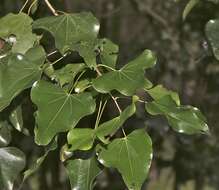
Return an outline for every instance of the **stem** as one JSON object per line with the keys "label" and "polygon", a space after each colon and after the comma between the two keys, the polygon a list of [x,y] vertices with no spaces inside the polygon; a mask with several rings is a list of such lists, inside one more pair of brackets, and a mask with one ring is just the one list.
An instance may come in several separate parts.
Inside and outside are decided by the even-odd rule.
{"label": "stem", "polygon": [[19,13],[21,13],[24,9],[28,3],[29,0],[26,0],[26,1],[20,10]]}
{"label": "stem", "polygon": [[30,6],[28,10],[28,13],[27,13],[29,16],[32,6],[33,8],[33,6],[37,1],[38,0],[34,0]]}
{"label": "stem", "polygon": [[44,0],[47,6],[50,10],[55,16],[58,16],[58,14],[56,10],[54,8],[49,1],[50,0]]}
{"label": "stem", "polygon": [[57,52],[59,51],[56,50],[54,51],[53,51],[47,54],[47,58],[48,57],[56,53]]}
{"label": "stem", "polygon": [[[121,114],[122,111],[115,97],[110,93],[109,93],[117,108],[120,114]],[[99,70],[97,66],[95,69],[98,75],[101,76],[102,76],[102,74]],[[127,136],[122,126],[122,131],[125,137]]]}
{"label": "stem", "polygon": [[64,58],[64,56],[65,58],[67,54],[64,54],[64,55],[52,63],[50,64],[52,65],[56,64],[58,62]]}
{"label": "stem", "polygon": [[117,71],[116,70],[109,66],[102,64],[98,64],[97,67],[100,66],[107,68],[113,71]]}

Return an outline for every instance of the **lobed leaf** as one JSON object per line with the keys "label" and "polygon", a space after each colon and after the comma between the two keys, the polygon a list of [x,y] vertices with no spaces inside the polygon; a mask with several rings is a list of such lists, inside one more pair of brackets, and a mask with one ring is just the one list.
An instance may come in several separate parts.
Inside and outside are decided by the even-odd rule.
{"label": "lobed leaf", "polygon": [[158,100],[156,100],[152,102],[147,103],[145,107],[148,112],[152,115],[156,115],[160,114],[165,116],[167,119],[171,127],[176,131],[182,133],[190,134],[201,133],[205,133],[209,131],[207,123],[206,125],[206,120],[204,116],[202,114],[197,108],[190,106],[178,106],[175,102],[170,95],[167,95]]}
{"label": "lobed leaf", "polygon": [[95,110],[96,105],[94,100],[90,93],[70,94],[66,93],[63,89],[48,82],[41,80],[34,85],[31,91],[31,98],[33,102],[37,105],[38,110],[36,113],[36,119],[37,127],[35,131],[35,140],[37,144],[42,145],[47,145],[57,133],[67,131],[75,127],[79,120],[83,117],[87,115],[92,114]]}
{"label": "lobed leaf", "polygon": [[0,19],[0,26],[1,24],[0,31],[0,38],[1,38],[8,42],[13,44],[12,48],[12,52],[15,53],[19,53],[23,54],[27,52],[27,50],[28,50],[33,47],[35,42],[37,41],[37,37],[36,35],[32,33],[32,22],[33,22],[32,18],[27,15],[28,14],[21,13],[17,14],[9,13],[9,14],[5,16]]}
{"label": "lobed leaf", "polygon": [[136,190],[140,190],[142,185],[146,179],[151,164],[152,154],[152,143],[150,137],[146,134],[144,130],[140,129],[141,130],[136,130],[127,136],[121,139],[115,139],[108,145],[106,149],[102,148],[98,154],[98,159],[104,166],[116,168],[121,174],[125,183],[129,189]]}
{"label": "lobed leaf", "polygon": [[32,84],[40,78],[42,71],[41,66],[44,62],[45,58],[45,53],[42,47],[40,45],[29,50],[28,51],[25,55],[17,54],[12,54],[5,58],[1,59],[0,60],[0,111],[1,111],[10,104],[11,101],[22,91],[32,86]]}
{"label": "lobed leaf", "polygon": [[144,73],[145,69],[152,67],[156,64],[156,59],[152,52],[148,50],[145,50],[141,55],[134,60],[130,62],[119,70],[109,72],[93,80],[93,86],[98,92],[103,93],[108,93],[113,90],[116,90],[123,94],[128,96],[133,95],[136,91],[137,90],[145,87],[145,80]]}
{"label": "lobed leaf", "polygon": [[65,14],[54,17],[47,17],[36,20],[33,24],[33,29],[43,29],[51,33],[55,39],[55,44],[62,54],[70,50],[74,51],[78,51],[80,55],[84,58],[87,65],[91,67],[96,66],[96,55],[94,51],[96,46],[95,40],[99,32],[100,25],[96,18],[90,13],[77,13],[73,14]]}

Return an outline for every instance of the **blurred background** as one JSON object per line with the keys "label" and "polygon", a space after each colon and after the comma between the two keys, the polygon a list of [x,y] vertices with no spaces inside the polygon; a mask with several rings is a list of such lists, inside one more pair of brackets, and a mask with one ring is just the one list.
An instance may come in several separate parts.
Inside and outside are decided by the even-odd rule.
{"label": "blurred background", "polygon": [[[168,88],[179,92],[182,104],[189,104],[200,108],[207,118],[211,133],[209,136],[203,135],[197,135],[189,136],[176,133],[169,128],[168,124],[164,118],[155,118],[145,114],[143,105],[138,105],[139,108],[137,114],[126,123],[127,127],[133,126],[138,128],[146,125],[153,142],[154,157],[149,177],[142,189],[147,190],[219,190],[219,64],[213,57],[205,36],[205,25],[208,20],[219,16],[219,5],[203,0],[192,11],[184,22],[182,20],[182,13],[185,6],[188,1],[184,0],[177,2],[173,0],[54,0],[50,0],[55,8],[61,11],[70,12],[91,11],[99,20],[101,24],[100,37],[105,37],[110,39],[115,43],[119,44],[120,48],[119,64],[123,65],[140,53],[145,49],[151,49],[157,54],[158,60],[156,67],[148,71],[147,75],[154,84],[162,84]],[[39,171],[28,180],[24,185],[22,190],[61,190],[70,189],[68,180],[66,178],[65,172],[59,160],[59,153],[55,151],[49,155]],[[115,170],[111,169],[103,172],[98,178],[95,189],[102,190],[122,190],[126,189],[120,175]],[[19,147],[26,153],[30,160],[40,155],[42,150],[33,143],[31,137],[23,138],[22,134],[14,132],[17,138],[13,142],[15,146]],[[0,0],[0,17],[10,12],[17,13],[25,2],[21,0]],[[37,10],[32,16],[34,19],[51,14],[43,1],[39,1]],[[26,118],[26,125],[30,124],[30,118]],[[108,108],[108,112],[113,112],[114,108]]]}

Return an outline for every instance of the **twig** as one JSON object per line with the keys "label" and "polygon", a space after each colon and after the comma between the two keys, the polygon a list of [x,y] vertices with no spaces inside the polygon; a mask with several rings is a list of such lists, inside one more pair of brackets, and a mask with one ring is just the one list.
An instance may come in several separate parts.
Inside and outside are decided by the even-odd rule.
{"label": "twig", "polygon": [[[110,93],[109,93],[117,108],[120,114],[121,114],[122,111],[115,97]],[[98,75],[101,76],[102,76],[102,74],[99,70],[97,66],[95,69]],[[124,136],[126,137],[127,136],[122,126],[122,131]]]}
{"label": "twig", "polygon": [[44,0],[46,4],[51,11],[55,16],[58,16],[58,14],[49,1],[50,0]]}
{"label": "twig", "polygon": [[29,0],[26,0],[26,1],[20,10],[19,13],[21,13],[24,9],[28,3]]}

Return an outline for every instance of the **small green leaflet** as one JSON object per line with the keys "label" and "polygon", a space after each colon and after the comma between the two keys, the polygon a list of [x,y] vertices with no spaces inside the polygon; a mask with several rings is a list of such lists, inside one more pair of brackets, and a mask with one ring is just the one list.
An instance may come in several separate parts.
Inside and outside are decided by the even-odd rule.
{"label": "small green leaflet", "polygon": [[123,125],[125,121],[135,113],[136,109],[136,108],[135,104],[139,97],[135,96],[133,98],[132,104],[127,107],[119,116],[111,120],[105,122],[99,125],[96,129],[86,128],[75,128],[69,131],[68,136],[67,135],[68,143],[72,146],[68,149],[71,151],[78,150],[88,150],[92,148],[93,147],[93,143],[96,138],[98,138],[103,142],[107,144],[109,141],[106,136],[112,135]]}
{"label": "small green leaflet", "polygon": [[70,181],[71,185],[71,189],[80,190],[92,190],[93,188],[93,182],[96,177],[101,171],[98,167],[98,164],[95,158],[96,157],[93,157],[86,160],[78,159],[73,160],[69,160],[66,167]]}
{"label": "small green leaflet", "polygon": [[170,95],[174,101],[175,101],[177,105],[180,105],[180,100],[179,96],[176,92],[169,90],[168,90],[161,85],[158,85],[148,90],[145,91],[155,100],[158,100],[167,95]]}
{"label": "small green leaflet", "polygon": [[73,81],[76,75],[85,68],[85,65],[83,63],[79,63],[77,64],[68,64],[62,68],[54,71],[53,75],[52,76],[55,80],[59,82],[61,86],[62,86]]}
{"label": "small green leaflet", "polygon": [[12,52],[16,53],[20,53],[24,54],[28,50],[33,47],[35,42],[37,41],[37,37],[36,35],[32,33],[32,22],[33,20],[27,15],[23,13],[15,14],[11,13],[7,15],[0,19],[0,26],[1,24],[0,31],[0,38],[4,39],[8,42],[13,44],[12,48]]}
{"label": "small green leaflet", "polygon": [[156,115],[160,114],[165,116],[167,119],[171,127],[176,131],[182,133],[190,134],[203,133],[207,133],[209,129],[208,130],[208,125],[206,124],[206,120],[205,118],[202,114],[197,108],[190,106],[178,106],[169,94],[159,99],[152,102],[146,103],[145,107],[148,113],[152,115]]}
{"label": "small green leaflet", "polygon": [[41,66],[44,62],[45,58],[45,53],[42,47],[40,45],[29,50],[28,51],[25,55],[19,54],[12,54],[5,58],[1,59],[0,60],[0,111],[1,111],[10,104],[10,103],[13,99],[15,97],[22,91],[32,86],[32,84],[40,78],[42,72],[41,67]]}
{"label": "small green leaflet", "polygon": [[13,190],[13,185],[14,181],[18,176],[20,172],[24,169],[25,165],[25,156],[23,152],[22,152],[18,149],[14,147],[7,147],[3,148],[0,148],[0,178],[1,190]]}
{"label": "small green leaflet", "polygon": [[150,138],[144,130],[140,129],[141,130],[136,130],[127,136],[123,138],[114,140],[108,145],[106,149],[102,148],[99,150],[98,157],[99,162],[105,165],[103,166],[116,168],[121,174],[125,183],[130,190],[140,190],[142,185],[146,179],[148,174],[151,163],[152,157],[152,143]]}
{"label": "small green leaflet", "polygon": [[85,151],[91,149],[93,145],[93,143],[96,137],[95,130],[90,128],[75,128],[71,130],[70,130],[67,137],[68,143],[72,146],[69,149],[69,151],[78,150],[83,150]]}
{"label": "small green leaflet", "polygon": [[10,127],[11,127],[8,123],[7,121],[1,121],[0,124],[0,147],[4,147],[8,145],[11,141],[11,131]]}
{"label": "small green leaflet", "polygon": [[74,51],[78,51],[80,55],[84,58],[87,65],[91,67],[96,65],[96,55],[94,51],[95,49],[95,41],[99,32],[100,25],[97,19],[90,13],[84,13],[69,14],[65,14],[54,17],[48,17],[36,20],[33,24],[33,29],[43,29],[48,31],[52,34],[55,39],[55,43],[57,48],[59,49],[62,54],[70,50]]}
{"label": "small green leaflet", "polygon": [[136,90],[140,89],[145,87],[145,77],[144,75],[145,69],[153,67],[156,63],[156,59],[152,52],[148,50],[145,50],[141,55],[132,61],[130,62],[119,70],[112,71],[105,74],[104,74],[96,79],[93,80],[93,86],[98,92],[103,93],[108,93],[113,90],[118,90],[121,94],[129,96],[135,94]]}
{"label": "small green leaflet", "polygon": [[75,127],[79,120],[84,116],[92,114],[95,110],[96,105],[94,100],[90,93],[70,94],[66,93],[63,89],[48,82],[41,80],[33,85],[31,92],[31,98],[33,102],[37,105],[38,110],[36,113],[36,119],[37,127],[35,131],[35,140],[37,144],[42,145],[47,145],[57,133],[67,131]]}
{"label": "small green leaflet", "polygon": [[212,48],[214,55],[217,60],[219,60],[219,34],[218,36],[219,30],[219,19],[215,20],[211,20],[207,23],[206,28],[206,34]]}
{"label": "small green leaflet", "polygon": [[113,42],[108,39],[100,39],[99,42],[100,54],[100,58],[103,65],[106,65],[112,68],[115,68],[116,66],[116,64],[118,56],[119,49],[118,45],[114,44]]}

